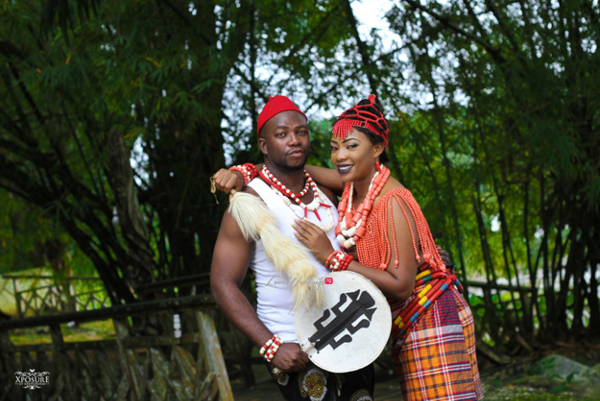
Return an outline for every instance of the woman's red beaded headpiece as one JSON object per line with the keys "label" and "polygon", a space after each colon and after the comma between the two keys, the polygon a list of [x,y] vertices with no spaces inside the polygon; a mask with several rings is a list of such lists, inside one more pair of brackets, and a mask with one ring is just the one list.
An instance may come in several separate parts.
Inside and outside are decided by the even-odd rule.
{"label": "woman's red beaded headpiece", "polygon": [[[372,94],[368,96],[369,104],[355,105],[341,114],[336,121],[333,127],[332,134],[344,140],[354,126],[366,128],[383,139],[386,149],[389,141],[389,127],[387,122],[382,113],[376,108],[375,104],[376,96]],[[366,109],[368,108],[374,110],[374,112]]]}

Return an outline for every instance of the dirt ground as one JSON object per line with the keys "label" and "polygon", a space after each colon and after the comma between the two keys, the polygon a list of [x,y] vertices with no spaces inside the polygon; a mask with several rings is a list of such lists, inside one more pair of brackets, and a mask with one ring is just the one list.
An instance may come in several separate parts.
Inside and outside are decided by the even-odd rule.
{"label": "dirt ground", "polygon": [[[282,397],[275,383],[263,365],[254,365],[253,369],[257,383],[255,387],[245,387],[242,379],[232,380],[231,383],[234,395],[236,401],[281,401]],[[381,401],[402,400],[400,388],[398,383],[395,377],[391,377],[379,369],[376,369],[375,399]]]}
{"label": "dirt ground", "polygon": [[[556,354],[565,356],[590,367],[600,363],[600,344],[587,344],[581,348],[570,343],[568,347],[559,347],[543,350],[533,355],[513,359],[510,364],[503,366],[495,366],[482,360],[481,376],[486,401],[507,400],[540,401],[600,401],[600,397],[586,397],[569,385],[555,386],[542,385],[534,383],[534,367],[536,362],[543,357]],[[257,384],[252,387],[245,387],[242,378],[231,381],[232,387],[236,401],[279,401],[283,399],[275,383],[271,378],[264,366],[254,364],[253,369]],[[400,388],[394,376],[376,367],[375,401],[397,401],[402,400]]]}
{"label": "dirt ground", "polygon": [[[480,355],[478,357],[486,401],[507,400],[546,401],[600,401],[600,397],[586,397],[584,393],[589,393],[588,388],[577,388],[568,380],[558,380],[554,377],[542,382],[535,370],[535,364],[544,357],[556,354],[564,356],[588,367],[594,367],[600,376],[600,340],[585,342],[573,340],[569,343],[557,342],[553,345],[540,346],[532,353],[526,356],[514,357],[509,364],[499,367]],[[231,381],[235,399],[239,401],[280,401],[282,398],[276,385],[263,365],[252,365],[257,384],[251,387],[245,387],[242,377]],[[83,323],[79,327],[71,328],[66,326],[62,328],[66,341],[87,341],[114,338],[114,331],[110,321]],[[401,391],[394,375],[376,365],[375,401],[402,400]],[[46,343],[51,341],[49,333],[31,330],[12,331],[11,338],[14,344]]]}

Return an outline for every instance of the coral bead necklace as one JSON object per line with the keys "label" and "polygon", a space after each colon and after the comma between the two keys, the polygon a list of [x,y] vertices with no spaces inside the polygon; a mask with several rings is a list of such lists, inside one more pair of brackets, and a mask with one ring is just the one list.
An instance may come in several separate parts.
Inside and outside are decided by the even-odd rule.
{"label": "coral bead necklace", "polygon": [[[316,216],[319,221],[322,221],[317,209],[321,206],[325,207],[328,213],[329,223],[319,226],[326,232],[333,228],[334,220],[332,210],[331,212],[332,205],[325,203],[327,198],[319,189],[308,172],[304,171],[304,175],[306,180],[306,186],[300,193],[295,194],[277,179],[268,169],[265,164],[259,174],[260,178],[271,186],[271,187],[294,212],[300,218],[307,218],[308,211],[312,211]],[[312,190],[314,197],[313,201],[307,205],[302,202],[300,198],[306,194],[309,188]],[[298,206],[292,204],[290,200],[291,198]]]}
{"label": "coral bead necklace", "polygon": [[356,241],[364,235],[366,227],[366,222],[373,206],[374,201],[387,181],[390,175],[390,170],[383,166],[378,166],[378,170],[372,178],[367,194],[363,202],[359,206],[354,213],[352,213],[354,186],[353,182],[347,184],[344,190],[340,204],[338,208],[339,212],[339,218],[336,230],[337,239],[338,243],[346,249],[351,249],[356,245]]}

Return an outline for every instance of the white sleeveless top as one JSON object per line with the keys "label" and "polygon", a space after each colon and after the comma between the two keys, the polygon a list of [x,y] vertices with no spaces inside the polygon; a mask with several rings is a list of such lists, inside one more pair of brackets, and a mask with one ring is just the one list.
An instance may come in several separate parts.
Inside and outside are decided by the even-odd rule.
{"label": "white sleeveless top", "polygon": [[[272,333],[279,335],[284,342],[298,342],[294,327],[294,313],[292,309],[293,299],[293,284],[284,273],[277,271],[265,252],[262,240],[258,240],[250,260],[250,268],[255,272],[257,295],[257,314],[259,318]],[[284,236],[291,239],[295,242],[302,245],[295,237],[292,225],[297,217],[293,210],[287,205],[274,190],[260,178],[256,178],[247,185],[255,190],[276,218],[278,228]],[[322,220],[318,220],[314,212],[308,211],[308,220],[318,225],[325,225],[329,223],[329,214],[324,206],[319,206],[317,211]],[[332,204],[333,226],[326,234],[335,250],[341,250],[335,235],[335,229],[338,219],[337,209]],[[323,264],[318,261],[310,252],[306,251],[306,256],[316,268],[318,276],[321,277],[329,273]],[[326,198],[326,203],[331,205],[331,201]]]}

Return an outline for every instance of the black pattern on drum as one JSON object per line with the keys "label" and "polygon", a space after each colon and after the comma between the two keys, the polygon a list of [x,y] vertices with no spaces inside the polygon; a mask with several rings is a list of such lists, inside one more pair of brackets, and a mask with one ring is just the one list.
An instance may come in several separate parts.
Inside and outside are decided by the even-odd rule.
{"label": "black pattern on drum", "polygon": [[[339,302],[330,309],[324,310],[322,317],[313,324],[317,330],[314,335],[309,338],[310,342],[314,344],[318,352],[329,345],[334,349],[336,349],[343,344],[352,342],[352,335],[361,329],[369,327],[374,313],[378,309],[375,306],[375,301],[368,292],[359,290],[352,292],[340,294]],[[349,333],[337,340],[335,338],[344,332]],[[325,325],[323,324],[332,317],[332,312],[335,317]]]}

